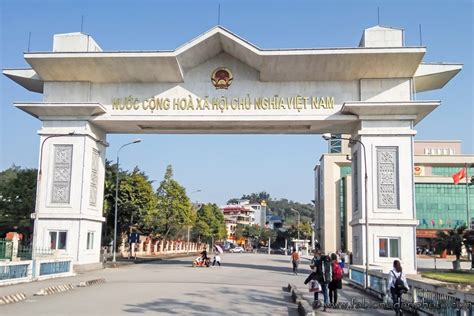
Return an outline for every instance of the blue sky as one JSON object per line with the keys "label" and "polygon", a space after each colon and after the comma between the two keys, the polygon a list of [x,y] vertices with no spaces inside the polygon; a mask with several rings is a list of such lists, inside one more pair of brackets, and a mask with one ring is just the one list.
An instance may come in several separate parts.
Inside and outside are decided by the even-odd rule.
{"label": "blue sky", "polygon": [[[84,15],[84,31],[94,37],[104,50],[155,50],[174,49],[217,24],[217,7],[221,3],[221,24],[233,32],[262,48],[347,47],[357,46],[363,29],[377,24],[377,7],[380,7],[380,24],[404,28],[407,45],[419,45],[418,24],[422,25],[424,45],[428,50],[423,61],[464,62],[464,70],[443,89],[417,95],[419,99],[442,99],[442,105],[417,126],[418,134],[417,139],[462,139],[464,153],[474,153],[473,101],[473,1],[467,1],[58,1],[37,1],[1,0],[0,4],[1,34],[0,68],[27,67],[21,53],[27,50],[28,32],[32,31],[30,51],[51,51],[53,34],[80,31],[81,15]],[[238,197],[245,193],[265,190],[275,197],[284,197],[302,202],[309,202],[313,197],[313,169],[321,154],[327,150],[327,145],[319,135],[300,136],[278,135],[269,136],[239,135],[226,136],[222,135],[138,135],[144,142],[122,151],[121,160],[123,168],[132,168],[137,165],[158,182],[162,178],[166,165],[173,164],[176,177],[190,192],[199,189],[203,191],[192,195],[193,200],[223,203],[230,197]],[[14,164],[26,167],[37,167],[39,139],[36,133],[41,122],[13,107],[13,101],[41,100],[41,95],[28,92],[2,75],[0,81],[0,171]],[[137,135],[109,135],[108,159],[114,160],[119,145],[134,139]]]}

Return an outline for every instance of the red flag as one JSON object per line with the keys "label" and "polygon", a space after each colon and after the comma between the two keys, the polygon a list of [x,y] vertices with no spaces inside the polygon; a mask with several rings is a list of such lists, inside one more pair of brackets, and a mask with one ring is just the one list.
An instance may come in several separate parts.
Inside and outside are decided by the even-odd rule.
{"label": "red flag", "polygon": [[467,169],[463,168],[461,170],[454,174],[452,176],[454,183],[454,185],[458,184],[460,181],[466,177],[466,170]]}

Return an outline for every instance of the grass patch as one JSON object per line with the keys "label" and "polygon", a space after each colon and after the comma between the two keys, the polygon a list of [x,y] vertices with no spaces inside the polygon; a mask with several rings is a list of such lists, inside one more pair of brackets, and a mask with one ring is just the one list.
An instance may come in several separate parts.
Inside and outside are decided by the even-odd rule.
{"label": "grass patch", "polygon": [[474,273],[464,272],[456,272],[452,271],[454,272],[423,272],[420,274],[424,277],[433,279],[441,281],[448,282],[459,283],[474,284]]}

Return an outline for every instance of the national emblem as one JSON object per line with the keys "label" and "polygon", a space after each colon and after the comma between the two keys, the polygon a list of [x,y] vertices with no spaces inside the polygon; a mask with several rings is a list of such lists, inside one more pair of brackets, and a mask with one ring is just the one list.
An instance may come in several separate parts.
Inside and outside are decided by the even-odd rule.
{"label": "national emblem", "polygon": [[230,70],[226,68],[222,67],[221,67],[214,70],[211,76],[211,81],[213,85],[214,85],[216,89],[229,89],[227,88],[231,85],[233,78],[233,76]]}

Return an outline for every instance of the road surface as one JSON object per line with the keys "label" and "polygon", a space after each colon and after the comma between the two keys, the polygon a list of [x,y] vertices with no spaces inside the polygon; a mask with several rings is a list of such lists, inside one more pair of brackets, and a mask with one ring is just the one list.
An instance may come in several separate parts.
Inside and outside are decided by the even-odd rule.
{"label": "road surface", "polygon": [[[250,254],[224,254],[222,258],[223,267],[205,268],[191,268],[191,258],[184,258],[130,265],[117,268],[100,270],[74,277],[18,285],[0,288],[0,295],[21,291],[27,293],[28,299],[22,302],[0,306],[0,315],[102,315],[217,315],[297,315],[296,306],[290,299],[290,294],[283,289],[290,282],[306,290],[303,281],[309,272],[308,263],[304,259],[301,265],[300,274],[296,276],[292,273],[289,257],[280,255]],[[77,285],[80,281],[105,277],[106,283],[46,296],[32,296],[39,288],[56,284],[72,283]],[[348,300],[360,294],[348,288],[341,293],[341,300]],[[352,309],[351,314],[368,314],[367,311],[356,312]],[[369,311],[376,315],[383,311]],[[336,310],[330,313],[337,316]]]}

